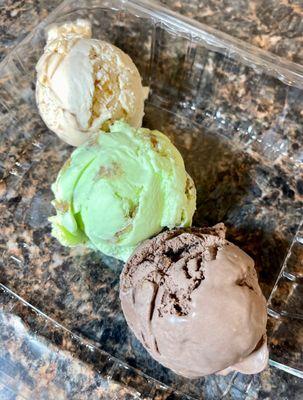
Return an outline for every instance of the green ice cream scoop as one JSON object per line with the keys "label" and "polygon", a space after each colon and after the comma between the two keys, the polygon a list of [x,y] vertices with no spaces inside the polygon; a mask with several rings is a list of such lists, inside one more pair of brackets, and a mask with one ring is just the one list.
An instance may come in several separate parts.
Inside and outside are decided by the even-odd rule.
{"label": "green ice cream scoop", "polygon": [[196,193],[193,181],[185,170],[183,159],[178,151],[167,137],[159,131],[142,128],[136,130],[120,120],[112,126],[109,133],[100,132],[74,151],[59,173],[56,182],[51,186],[55,196],[53,203],[58,215],[50,218],[52,225],[52,234],[64,245],[69,246],[84,245],[101,251],[106,254],[125,260],[129,257],[140,242],[158,233],[165,227],[190,226],[196,203]]}

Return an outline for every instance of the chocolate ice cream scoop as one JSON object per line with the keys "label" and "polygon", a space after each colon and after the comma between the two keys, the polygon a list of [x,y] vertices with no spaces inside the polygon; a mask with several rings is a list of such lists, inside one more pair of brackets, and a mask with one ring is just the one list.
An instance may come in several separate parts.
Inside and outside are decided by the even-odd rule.
{"label": "chocolate ice cream scoop", "polygon": [[147,350],[157,361],[181,375],[193,378],[215,373],[225,374],[234,370],[249,374],[259,372],[266,367],[268,360],[268,352],[266,342],[266,323],[267,319],[266,302],[259,286],[253,260],[242,250],[225,239],[225,225],[219,224],[211,228],[191,228],[166,231],[143,243],[130,258],[122,271],[120,285],[120,295],[123,312],[132,331]]}

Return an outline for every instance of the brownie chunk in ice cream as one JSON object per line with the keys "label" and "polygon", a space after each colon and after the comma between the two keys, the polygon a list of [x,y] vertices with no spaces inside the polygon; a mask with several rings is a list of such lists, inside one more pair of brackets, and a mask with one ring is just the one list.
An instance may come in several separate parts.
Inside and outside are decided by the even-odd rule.
{"label": "brownie chunk in ice cream", "polygon": [[253,260],[239,248],[225,239],[225,225],[219,224],[211,228],[189,228],[166,231],[151,239],[144,242],[131,257],[122,271],[120,285],[120,295],[123,312],[132,331],[147,350],[157,361],[181,375],[193,378],[215,373],[225,374],[234,370],[244,373],[258,373],[266,367],[268,360],[268,353],[266,341],[266,323],[267,319],[266,302],[259,286]]}

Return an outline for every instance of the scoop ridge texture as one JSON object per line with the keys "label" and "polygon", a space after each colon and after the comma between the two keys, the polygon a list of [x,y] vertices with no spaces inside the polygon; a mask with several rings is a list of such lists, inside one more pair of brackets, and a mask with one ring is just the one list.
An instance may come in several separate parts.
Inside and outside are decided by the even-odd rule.
{"label": "scoop ridge texture", "polygon": [[268,352],[266,344],[266,323],[267,319],[266,302],[259,286],[253,260],[239,248],[225,239],[225,228],[223,224],[219,224],[212,228],[182,228],[164,232],[153,238],[142,243],[125,265],[120,278],[120,296],[122,308],[127,321],[134,334],[152,356],[163,365],[184,376],[194,378],[214,373],[225,374],[235,370],[244,373],[257,373],[266,367],[268,360]]}
{"label": "scoop ridge texture", "polygon": [[39,60],[36,67],[37,73],[36,98],[38,107],[42,118],[48,127],[62,139],[71,145],[78,146],[88,139],[91,133],[101,129],[107,131],[112,123],[122,118],[131,125],[137,128],[141,126],[144,110],[144,101],[148,93],[147,89],[142,86],[140,74],[130,57],[121,50],[110,43],[91,38],[91,27],[89,22],[84,20],[78,20],[60,25],[54,25],[49,28],[44,53]]}
{"label": "scoop ridge texture", "polygon": [[196,203],[196,194],[193,182],[185,170],[183,159],[178,151],[163,133],[142,128],[137,130],[119,120],[110,129],[110,133],[101,133],[93,135],[89,141],[75,150],[59,173],[56,182],[51,186],[55,196],[54,205],[58,214],[51,218],[53,235],[64,245],[71,246],[82,244],[99,250],[108,255],[126,260],[141,241],[158,233],[165,227],[172,228],[176,226],[190,226]]}

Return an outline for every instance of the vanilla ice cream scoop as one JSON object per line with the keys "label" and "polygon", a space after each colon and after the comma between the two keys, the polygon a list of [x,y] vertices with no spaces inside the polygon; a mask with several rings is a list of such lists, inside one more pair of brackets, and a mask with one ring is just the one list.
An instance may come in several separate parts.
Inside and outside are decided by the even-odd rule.
{"label": "vanilla ice cream scoop", "polygon": [[84,20],[79,20],[59,25],[54,25],[49,28],[47,35],[47,41],[44,51],[36,66],[37,74],[36,97],[38,107],[42,118],[48,127],[66,142],[74,146],[79,146],[94,132],[100,130],[107,131],[109,127],[114,121],[122,119],[136,128],[140,127],[144,113],[144,101],[148,93],[148,89],[142,86],[140,74],[129,56],[121,50],[109,43],[91,38],[91,27],[89,22]]}

